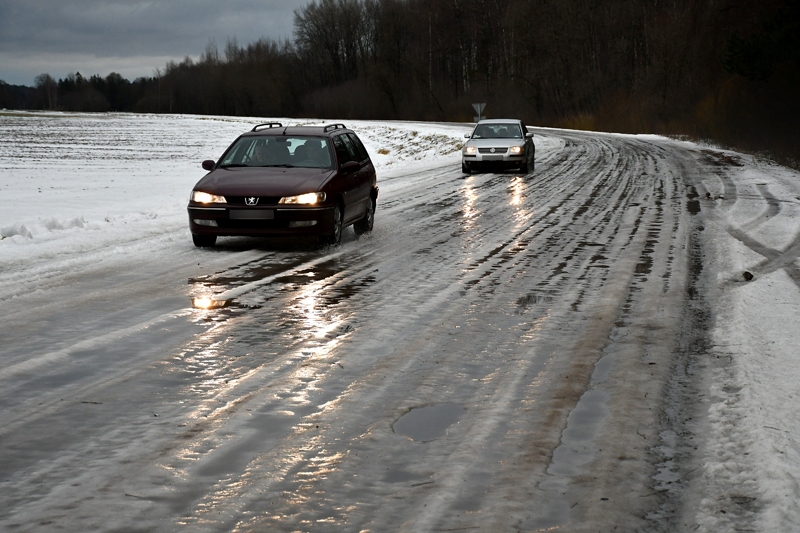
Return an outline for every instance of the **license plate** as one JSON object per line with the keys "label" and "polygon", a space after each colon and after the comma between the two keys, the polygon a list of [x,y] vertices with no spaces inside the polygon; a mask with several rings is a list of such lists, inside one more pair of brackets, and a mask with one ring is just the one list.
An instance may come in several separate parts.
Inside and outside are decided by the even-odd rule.
{"label": "license plate", "polygon": [[274,211],[272,210],[259,209],[245,210],[237,210],[233,209],[229,211],[229,218],[233,220],[269,220],[274,219]]}

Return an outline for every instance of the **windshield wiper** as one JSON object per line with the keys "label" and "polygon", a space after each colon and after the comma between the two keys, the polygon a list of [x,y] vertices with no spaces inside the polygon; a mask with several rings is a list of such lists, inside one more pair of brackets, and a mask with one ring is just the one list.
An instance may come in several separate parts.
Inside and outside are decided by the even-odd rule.
{"label": "windshield wiper", "polygon": [[220,165],[220,168],[227,168],[246,167],[250,165],[241,164],[235,163],[237,164],[232,164]]}
{"label": "windshield wiper", "polygon": [[287,164],[271,164],[269,165],[263,165],[263,166],[268,167],[272,167],[291,168],[295,168],[295,165]]}

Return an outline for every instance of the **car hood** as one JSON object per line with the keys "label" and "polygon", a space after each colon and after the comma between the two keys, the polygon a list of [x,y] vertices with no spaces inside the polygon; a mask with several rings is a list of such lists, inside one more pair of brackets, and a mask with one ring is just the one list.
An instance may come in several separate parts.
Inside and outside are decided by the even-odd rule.
{"label": "car hood", "polygon": [[466,145],[478,147],[503,147],[520,146],[525,144],[525,139],[497,138],[486,138],[484,139],[469,139],[466,144]]}
{"label": "car hood", "polygon": [[195,185],[194,189],[217,195],[244,196],[291,196],[320,190],[334,172],[330,169],[306,168],[256,167],[239,167],[241,168],[216,169],[205,176]]}

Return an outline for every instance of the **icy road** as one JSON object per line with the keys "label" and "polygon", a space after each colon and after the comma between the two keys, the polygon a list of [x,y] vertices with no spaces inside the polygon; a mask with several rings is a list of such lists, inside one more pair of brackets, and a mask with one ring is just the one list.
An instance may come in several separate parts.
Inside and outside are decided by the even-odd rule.
{"label": "icy road", "polygon": [[0,531],[216,532],[651,531],[796,531],[798,527],[798,376],[800,180],[797,173],[748,156],[661,138],[536,129],[536,170],[527,176],[512,173],[461,175],[458,148],[467,125],[352,122],[377,162],[380,193],[374,233],[359,239],[348,229],[339,248],[282,240],[220,239],[215,249],[195,249],[187,230],[185,205],[202,159],[218,157],[228,142],[260,119],[154,116],[2,113],[0,125]]}

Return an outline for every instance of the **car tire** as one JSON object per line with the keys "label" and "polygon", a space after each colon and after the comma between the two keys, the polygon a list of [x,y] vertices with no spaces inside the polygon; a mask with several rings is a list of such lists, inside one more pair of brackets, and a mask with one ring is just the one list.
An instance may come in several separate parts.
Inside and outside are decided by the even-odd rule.
{"label": "car tire", "polygon": [[462,173],[467,174],[471,174],[471,169],[467,163],[463,162],[462,163]]}
{"label": "car tire", "polygon": [[196,247],[212,247],[215,245],[217,236],[213,235],[206,235],[192,234],[192,238],[193,242]]}
{"label": "car tire", "polygon": [[320,241],[323,244],[336,246],[340,244],[344,227],[343,226],[343,212],[341,206],[337,205],[334,209],[333,216],[334,216],[333,229],[331,233],[327,235],[320,235]]}
{"label": "car tire", "polygon": [[369,199],[369,205],[367,211],[362,219],[355,222],[353,226],[354,231],[358,236],[372,231],[374,225],[375,205],[375,201],[371,196]]}

